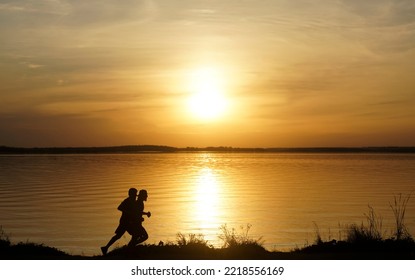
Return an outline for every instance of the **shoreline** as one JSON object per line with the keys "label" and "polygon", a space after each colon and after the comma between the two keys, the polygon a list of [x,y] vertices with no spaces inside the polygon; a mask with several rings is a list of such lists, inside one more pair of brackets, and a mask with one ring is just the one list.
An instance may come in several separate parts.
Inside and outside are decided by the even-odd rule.
{"label": "shoreline", "polygon": [[415,147],[342,147],[299,147],[285,148],[281,147],[267,148],[249,148],[227,147],[220,146],[216,147],[191,147],[181,148],[168,146],[148,145],[129,145],[125,146],[88,147],[16,147],[0,146],[0,155],[29,154],[138,154],[142,153],[146,154],[150,153],[196,153],[201,152],[224,153],[308,153],[312,154],[319,153],[324,154],[339,153],[343,154],[360,153],[398,154],[411,154],[415,153]]}

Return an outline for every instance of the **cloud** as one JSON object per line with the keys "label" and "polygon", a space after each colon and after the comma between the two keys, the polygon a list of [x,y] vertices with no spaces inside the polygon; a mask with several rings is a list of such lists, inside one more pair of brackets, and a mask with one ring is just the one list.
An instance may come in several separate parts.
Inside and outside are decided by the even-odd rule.
{"label": "cloud", "polygon": [[15,0],[11,1],[4,1],[8,3],[0,3],[0,11],[11,12],[23,13],[28,14],[32,13],[33,14],[38,14],[61,15],[66,15],[69,11],[69,5],[67,1],[53,0],[33,1],[25,0]]}
{"label": "cloud", "polygon": [[106,135],[111,129],[108,124],[108,121],[102,118],[94,118],[89,116],[85,116],[81,114],[67,115],[58,115],[53,117],[33,112],[27,111],[23,112],[10,114],[0,114],[0,134],[2,136],[0,145],[17,146],[67,146],[69,142],[73,145],[88,145],[88,139],[94,139],[95,142],[99,139],[105,139]]}
{"label": "cloud", "polygon": [[96,27],[101,27],[115,25],[120,25],[128,23],[132,23],[145,22],[152,19],[158,15],[158,7],[155,0],[143,0],[139,1],[135,0],[125,0],[121,1],[111,0],[93,0],[89,1],[77,0],[70,2],[70,12],[65,17],[61,19],[61,24],[68,26],[77,26],[81,25],[85,28]]}
{"label": "cloud", "polygon": [[28,11],[26,10],[28,9],[23,6],[10,3],[1,3],[0,6],[0,11]]}
{"label": "cloud", "polygon": [[27,64],[28,68],[32,69],[36,69],[41,68],[46,66],[44,65],[37,64],[29,63]]}
{"label": "cloud", "polygon": [[410,24],[415,22],[415,2],[411,0],[368,0],[364,1],[354,0],[342,0],[343,6],[350,12],[360,17],[364,20],[365,24],[372,26],[376,26],[380,27],[387,26],[393,26],[405,24]]}

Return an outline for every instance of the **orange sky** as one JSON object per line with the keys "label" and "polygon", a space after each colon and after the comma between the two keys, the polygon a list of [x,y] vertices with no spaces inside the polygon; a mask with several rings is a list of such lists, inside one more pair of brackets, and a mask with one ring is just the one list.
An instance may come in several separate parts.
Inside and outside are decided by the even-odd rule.
{"label": "orange sky", "polygon": [[28,1],[19,0],[0,2],[0,145],[15,146],[96,146],[142,144],[178,146],[290,147],[311,146],[415,146],[415,136],[415,1],[360,0],[334,1],[244,0],[236,1],[202,0],[122,0],[65,1],[60,0]]}

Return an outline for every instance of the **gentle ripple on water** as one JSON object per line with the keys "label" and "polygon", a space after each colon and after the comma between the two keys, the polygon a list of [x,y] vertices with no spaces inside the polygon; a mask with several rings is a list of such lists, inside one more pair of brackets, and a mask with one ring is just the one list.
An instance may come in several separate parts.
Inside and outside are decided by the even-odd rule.
{"label": "gentle ripple on water", "polygon": [[[182,153],[178,154],[90,155],[46,155],[0,156],[0,224],[5,232],[10,234],[12,241],[34,241],[57,247],[71,253],[99,254],[98,248],[106,243],[117,226],[120,213],[116,209],[119,203],[125,198],[130,187],[145,188],[150,192],[145,208],[153,213],[152,217],[144,222],[150,236],[148,243],[156,243],[160,240],[174,242],[177,233],[201,233],[216,246],[220,246],[220,227],[226,224],[230,228],[252,224],[250,235],[255,238],[263,237],[266,248],[282,250],[313,242],[316,223],[323,235],[337,238],[344,225],[364,222],[369,203],[383,216],[385,226],[388,230],[393,221],[389,204],[395,194],[409,194],[414,191],[415,155],[357,154],[271,154]],[[415,205],[411,200],[407,210],[406,222],[411,230],[415,228]],[[128,243],[129,236],[125,235],[118,244]]]}

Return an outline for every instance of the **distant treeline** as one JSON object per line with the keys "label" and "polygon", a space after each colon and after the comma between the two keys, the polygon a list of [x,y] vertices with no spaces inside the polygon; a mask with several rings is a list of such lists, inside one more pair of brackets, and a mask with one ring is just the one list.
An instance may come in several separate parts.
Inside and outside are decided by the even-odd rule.
{"label": "distant treeline", "polygon": [[145,153],[166,153],[189,152],[217,152],[250,153],[415,153],[415,147],[357,147],[353,148],[345,147],[320,147],[298,148],[252,148],[218,147],[206,147],[202,148],[198,147],[192,147],[180,148],[167,146],[149,145],[130,145],[128,146],[91,147],[35,147],[31,148],[15,147],[0,146],[0,154],[94,154]]}
{"label": "distant treeline", "polygon": [[147,153],[149,152],[166,153],[178,152],[178,149],[173,147],[152,145],[133,145],[129,146],[119,146],[97,147],[36,147],[32,148],[12,147],[0,146],[0,154],[91,154],[124,153]]}

